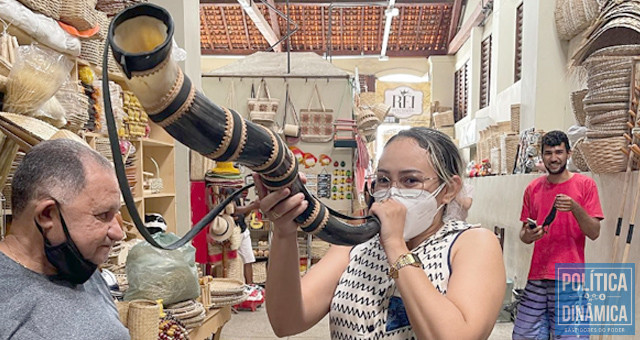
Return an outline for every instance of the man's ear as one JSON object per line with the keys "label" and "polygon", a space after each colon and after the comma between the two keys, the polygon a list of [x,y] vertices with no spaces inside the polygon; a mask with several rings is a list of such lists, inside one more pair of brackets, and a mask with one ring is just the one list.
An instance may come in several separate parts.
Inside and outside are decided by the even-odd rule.
{"label": "man's ear", "polygon": [[462,180],[458,175],[454,175],[451,180],[450,182],[445,185],[444,189],[443,204],[447,204],[454,200],[457,195],[460,191],[462,187]]}
{"label": "man's ear", "polygon": [[37,202],[34,211],[34,218],[43,229],[45,231],[51,229],[54,225],[55,221],[59,220],[58,207],[53,199],[44,199]]}

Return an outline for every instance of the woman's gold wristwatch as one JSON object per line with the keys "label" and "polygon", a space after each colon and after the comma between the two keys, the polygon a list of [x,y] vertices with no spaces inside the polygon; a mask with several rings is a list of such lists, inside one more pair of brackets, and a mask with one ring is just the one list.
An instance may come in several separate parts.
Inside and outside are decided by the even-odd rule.
{"label": "woman's gold wristwatch", "polygon": [[410,252],[400,256],[392,266],[390,267],[388,275],[394,279],[398,278],[398,271],[402,268],[408,265],[421,268],[422,267],[422,263],[420,259],[416,254]]}

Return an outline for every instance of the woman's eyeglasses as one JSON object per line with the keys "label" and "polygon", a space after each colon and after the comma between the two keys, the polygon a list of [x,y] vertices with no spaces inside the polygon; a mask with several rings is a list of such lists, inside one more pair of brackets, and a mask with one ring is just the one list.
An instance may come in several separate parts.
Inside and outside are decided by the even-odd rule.
{"label": "woman's eyeglasses", "polygon": [[[425,190],[425,186],[427,182],[438,179],[438,177],[426,177],[418,175],[408,175],[404,176],[401,176],[395,183],[396,188],[403,189],[411,189],[409,190],[398,191],[398,195],[405,198],[418,198]],[[377,176],[370,190],[371,197],[378,199],[389,197],[390,191],[394,181],[385,176]]]}

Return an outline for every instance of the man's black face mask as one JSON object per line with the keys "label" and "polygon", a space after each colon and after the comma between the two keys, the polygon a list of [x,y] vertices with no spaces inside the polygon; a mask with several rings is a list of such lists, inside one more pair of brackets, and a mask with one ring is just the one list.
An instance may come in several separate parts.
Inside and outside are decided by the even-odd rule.
{"label": "man's black face mask", "polygon": [[84,258],[76,246],[68,231],[65,221],[62,215],[59,203],[56,201],[63,230],[66,238],[64,242],[58,245],[52,245],[44,235],[42,228],[37,221],[34,221],[44,240],[44,248],[45,254],[49,262],[59,271],[55,277],[57,279],[68,281],[74,284],[82,284],[86,282],[97,269],[97,265],[90,261]]}

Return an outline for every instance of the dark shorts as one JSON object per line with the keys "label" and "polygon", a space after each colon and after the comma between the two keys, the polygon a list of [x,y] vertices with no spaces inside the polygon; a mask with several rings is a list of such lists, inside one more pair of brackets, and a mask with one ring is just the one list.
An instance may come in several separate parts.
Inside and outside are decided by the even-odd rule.
{"label": "dark shorts", "polygon": [[[556,304],[556,281],[552,280],[529,280],[519,305],[512,336],[512,340],[528,340],[532,339],[536,340],[561,339],[588,339],[589,336],[574,334],[563,334],[562,336],[556,335],[556,314],[555,310]],[[562,296],[563,301],[574,299],[578,303],[587,302],[579,296]],[[585,323],[575,325],[576,327],[585,326]]]}

